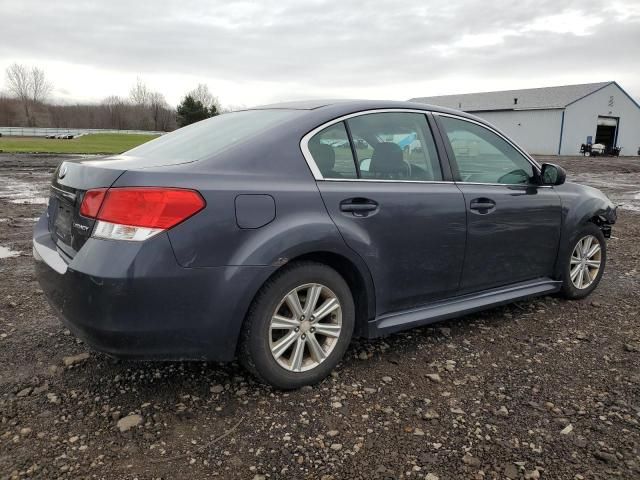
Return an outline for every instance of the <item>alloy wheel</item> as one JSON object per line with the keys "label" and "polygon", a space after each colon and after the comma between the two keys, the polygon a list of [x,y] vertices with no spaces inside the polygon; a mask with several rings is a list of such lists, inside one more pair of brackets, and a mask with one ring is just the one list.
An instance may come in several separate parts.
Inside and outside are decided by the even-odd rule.
{"label": "alloy wheel", "polygon": [[600,269],[602,252],[600,244],[597,238],[592,235],[587,235],[578,241],[573,250],[570,262],[570,280],[577,289],[586,289],[594,282],[598,275]]}
{"label": "alloy wheel", "polygon": [[342,327],[342,308],[339,300],[334,292],[326,286],[318,283],[309,283],[295,288],[285,295],[276,308],[271,318],[269,330],[269,342],[272,355],[279,365],[289,371],[298,372],[310,370],[316,367],[330,355],[338,342]]}

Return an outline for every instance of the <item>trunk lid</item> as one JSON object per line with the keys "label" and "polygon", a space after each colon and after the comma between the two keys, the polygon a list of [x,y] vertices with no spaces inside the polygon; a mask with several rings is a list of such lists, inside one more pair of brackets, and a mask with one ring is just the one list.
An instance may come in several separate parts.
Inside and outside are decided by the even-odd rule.
{"label": "trunk lid", "polygon": [[107,161],[82,161],[78,162],[66,161],[57,168],[53,176],[47,213],[49,230],[53,240],[60,250],[69,260],[73,258],[91,235],[95,220],[80,215],[80,208],[85,192],[90,189],[110,187],[126,170],[115,167],[114,163]]}

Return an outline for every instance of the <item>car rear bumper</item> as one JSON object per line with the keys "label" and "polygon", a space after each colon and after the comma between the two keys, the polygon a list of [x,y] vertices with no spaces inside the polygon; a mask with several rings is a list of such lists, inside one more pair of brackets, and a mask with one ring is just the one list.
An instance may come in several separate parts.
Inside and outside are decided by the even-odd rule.
{"label": "car rear bumper", "polygon": [[63,259],[51,238],[45,215],[37,223],[34,231],[33,246],[37,278],[52,307],[72,332],[96,349],[116,357],[155,360],[192,359],[222,361],[232,360],[244,316],[254,295],[275,268],[262,266],[194,268],[185,268],[178,265],[166,233],[143,242],[112,241],[90,238],[71,261]]}

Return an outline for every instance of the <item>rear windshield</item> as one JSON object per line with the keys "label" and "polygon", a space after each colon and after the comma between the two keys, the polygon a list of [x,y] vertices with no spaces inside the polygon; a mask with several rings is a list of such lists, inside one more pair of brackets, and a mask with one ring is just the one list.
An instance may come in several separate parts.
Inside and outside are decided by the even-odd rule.
{"label": "rear windshield", "polygon": [[242,142],[276,125],[302,115],[303,111],[295,110],[277,110],[251,110],[225,113],[179,129],[126,152],[122,155],[152,160],[154,165],[166,165],[190,162],[209,157],[229,147]]}

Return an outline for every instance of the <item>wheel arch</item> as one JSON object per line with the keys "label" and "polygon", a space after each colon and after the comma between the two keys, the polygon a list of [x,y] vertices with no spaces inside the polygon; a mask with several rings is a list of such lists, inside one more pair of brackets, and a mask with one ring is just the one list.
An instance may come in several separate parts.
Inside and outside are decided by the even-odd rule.
{"label": "wheel arch", "polygon": [[612,226],[616,220],[616,209],[604,195],[599,194],[603,196],[590,196],[586,198],[579,195],[573,198],[573,201],[565,203],[566,199],[563,199],[563,218],[561,238],[558,254],[554,271],[554,277],[561,280],[563,273],[563,261],[570,253],[576,232],[587,224],[592,223],[599,227],[605,234],[606,238],[610,232]]}
{"label": "wheel arch", "polygon": [[[264,285],[283,269],[297,262],[312,261],[326,265],[334,269],[345,279],[353,296],[356,314],[354,336],[366,336],[368,329],[368,322],[375,317],[375,292],[372,278],[364,262],[357,257],[326,250],[317,250],[301,253],[289,258],[268,276],[255,291],[243,314],[242,322],[238,327],[238,335],[251,308]],[[237,354],[242,342],[238,341],[235,349]]]}
{"label": "wheel arch", "polygon": [[356,314],[354,336],[366,336],[368,322],[375,317],[375,293],[371,276],[366,266],[362,265],[358,266],[353,260],[343,255],[334,252],[324,251],[317,251],[303,254],[291,259],[289,264],[299,261],[313,261],[327,265],[337,271],[346,281],[351,291],[354,301]]}

